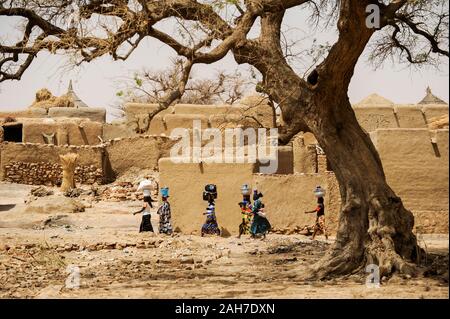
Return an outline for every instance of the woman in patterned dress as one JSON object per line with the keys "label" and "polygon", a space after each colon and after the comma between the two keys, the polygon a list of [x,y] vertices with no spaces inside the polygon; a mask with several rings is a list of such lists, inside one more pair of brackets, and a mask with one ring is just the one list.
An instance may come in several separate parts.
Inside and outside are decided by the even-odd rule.
{"label": "woman in patterned dress", "polygon": [[239,238],[244,234],[250,234],[250,228],[252,220],[252,208],[250,200],[251,189],[248,184],[244,184],[241,188],[241,192],[243,196],[243,200],[239,204],[241,211],[242,221],[240,225],[239,226],[239,233],[238,238]]}
{"label": "woman in patterned dress", "polygon": [[157,215],[158,213],[160,219],[159,224],[159,233],[163,233],[169,235],[173,233],[171,222],[171,211],[170,204],[168,201],[168,188],[163,188],[161,191],[163,204],[158,208]]}
{"label": "woman in patterned dress", "polygon": [[215,213],[215,206],[214,202],[212,202],[208,204],[208,206],[206,212],[202,214],[206,215],[206,220],[202,227],[201,231],[201,235],[202,237],[206,234],[216,235],[220,235],[220,232]]}
{"label": "woman in patterned dress", "polygon": [[264,195],[256,190],[255,189],[253,198],[254,202],[252,207],[253,221],[250,230],[253,239],[257,237],[257,236],[262,235],[263,239],[265,239],[266,235],[271,229],[271,225],[266,217],[264,213],[264,205],[261,200]]}
{"label": "woman in patterned dress", "polygon": [[217,221],[215,211],[215,205],[214,201],[217,196],[217,191],[216,186],[212,184],[205,185],[205,190],[203,193],[203,199],[208,202],[208,206],[205,213],[202,214],[206,216],[206,220],[202,227],[201,233],[202,238],[205,234],[220,235],[220,230]]}
{"label": "woman in patterned dress", "polygon": [[244,234],[250,234],[250,228],[252,220],[252,207],[249,200],[247,201],[243,201],[239,203],[241,209],[242,221],[240,225],[239,226],[239,234],[238,238],[239,238]]}

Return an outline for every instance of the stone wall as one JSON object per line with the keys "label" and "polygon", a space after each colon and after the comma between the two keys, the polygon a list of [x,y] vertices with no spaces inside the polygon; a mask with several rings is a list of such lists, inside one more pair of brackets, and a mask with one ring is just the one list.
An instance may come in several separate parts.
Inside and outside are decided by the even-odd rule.
{"label": "stone wall", "polygon": [[[95,146],[91,147],[85,146],[58,146],[47,144],[15,143],[4,142],[0,144],[0,180],[4,180],[8,178],[18,183],[20,178],[23,182],[28,182],[28,178],[27,174],[31,176],[37,176],[38,172],[48,176],[48,182],[54,183],[56,174],[47,171],[51,169],[57,169],[60,163],[59,155],[70,153],[78,153],[77,165],[79,168],[79,178],[83,181],[90,181],[95,177],[96,182],[100,179],[99,174],[103,177],[108,174],[107,168],[104,164],[106,160],[103,146]],[[33,180],[46,184],[47,181],[43,182],[42,177],[33,177]]]}
{"label": "stone wall", "polygon": [[[44,162],[33,163],[19,162],[14,161],[4,166],[5,172],[5,181],[15,183],[34,185],[45,185],[49,186],[60,185],[62,180],[62,168],[60,164]],[[102,184],[104,181],[103,173],[101,168],[97,168],[93,165],[89,166],[77,166],[75,170],[75,180],[76,184]]]}

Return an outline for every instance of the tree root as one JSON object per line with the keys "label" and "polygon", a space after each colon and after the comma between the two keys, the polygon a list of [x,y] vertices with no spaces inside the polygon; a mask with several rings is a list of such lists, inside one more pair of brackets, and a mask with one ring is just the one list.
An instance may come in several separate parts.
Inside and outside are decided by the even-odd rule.
{"label": "tree root", "polygon": [[[395,250],[385,247],[381,240],[378,242],[371,242],[366,245],[364,251],[359,254],[349,248],[341,249],[334,247],[328,252],[315,264],[300,277],[305,280],[319,280],[330,279],[338,277],[344,277],[359,273],[366,272],[366,267],[372,264],[377,266],[379,270],[379,274],[380,278],[390,276],[394,273],[409,275],[413,277],[417,275],[417,263],[421,259],[413,259],[401,256]],[[424,254],[423,249],[416,245],[416,251],[421,252],[418,254]]]}

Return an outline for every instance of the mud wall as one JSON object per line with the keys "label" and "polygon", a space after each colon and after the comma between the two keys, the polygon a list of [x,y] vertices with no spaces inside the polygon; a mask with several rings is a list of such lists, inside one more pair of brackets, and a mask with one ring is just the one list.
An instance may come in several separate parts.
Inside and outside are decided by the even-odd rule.
{"label": "mud wall", "polygon": [[0,122],[2,118],[10,117],[15,118],[42,118],[47,117],[47,110],[43,108],[39,108],[35,107],[37,108],[29,108],[25,110],[19,111],[4,111],[0,112]]}
{"label": "mud wall", "polygon": [[72,119],[55,121],[56,120],[46,119],[42,120],[23,120],[23,143],[40,143],[45,144],[46,142],[42,134],[54,134],[56,145],[96,145],[100,144],[100,139],[97,137],[102,137],[103,133],[103,127],[102,123],[90,121],[91,120],[78,120]]}
{"label": "mud wall", "polygon": [[60,107],[49,108],[48,117],[55,118],[59,117],[72,118],[84,118],[89,119],[96,122],[105,123],[106,121],[106,110],[103,108],[94,108],[90,107],[86,108]]}
{"label": "mud wall", "polygon": [[0,112],[0,119],[10,116],[16,118],[80,118],[89,119],[96,122],[105,123],[106,119],[106,109],[102,108],[91,108],[93,107],[85,108],[57,107],[47,109],[38,107],[31,107],[27,109],[20,111],[6,111]]}
{"label": "mud wall", "polygon": [[126,121],[120,121],[122,122],[117,121],[112,123],[107,123],[103,125],[103,134],[102,139],[105,141],[109,141],[118,138],[136,137],[137,135],[136,131],[135,131],[133,126],[126,123]]}
{"label": "mud wall", "polygon": [[425,229],[436,228],[436,232],[444,230],[448,233],[449,177],[449,158],[448,143],[449,133],[448,129],[444,130],[429,131],[428,129],[380,129],[375,132],[371,133],[371,137],[380,155],[388,183],[402,199],[406,208],[412,210],[416,218],[416,227]]}
{"label": "mud wall", "polygon": [[197,119],[201,121],[203,129],[210,127],[224,127],[231,123],[231,128],[239,125],[250,126],[261,125],[265,127],[273,127],[272,110],[270,106],[252,99],[248,99],[247,104],[237,105],[207,105],[177,104],[159,113],[154,117],[149,125],[146,116],[158,108],[158,104],[129,103],[124,106],[125,117],[130,121],[138,122],[140,128],[150,127],[146,133],[154,135],[158,135],[162,134],[169,135],[174,128],[192,128],[193,120]]}
{"label": "mud wall", "polygon": [[319,185],[325,188],[327,192],[325,198],[325,209],[327,227],[331,234],[335,234],[337,227],[340,204],[340,195],[338,185],[333,173],[328,173],[324,174],[304,174],[282,175],[254,175],[254,182],[264,194],[263,200],[269,220],[275,229],[284,231],[287,233],[293,232],[306,225],[314,225],[316,214],[304,214],[305,211],[309,211],[315,209],[317,201],[312,191]]}
{"label": "mud wall", "polygon": [[244,183],[252,184],[253,176],[253,164],[246,163],[244,164],[199,164],[195,163],[181,164],[173,163],[169,158],[163,158],[159,160],[160,178],[160,187],[169,187],[170,191],[170,196],[169,200],[171,205],[173,222],[174,227],[178,227],[183,233],[194,234],[199,234],[205,219],[204,213],[206,209],[207,203],[201,199],[205,184],[213,183],[217,185],[218,193],[218,197],[216,203],[216,209],[219,226],[225,228],[225,233],[238,234],[238,226],[241,221],[240,210],[238,204],[242,199],[240,192],[240,188]]}
{"label": "mud wall", "polygon": [[308,145],[307,142],[303,136],[297,136],[293,141],[293,172],[303,174],[312,174],[318,172],[318,163],[316,147],[315,145]]}
{"label": "mud wall", "polygon": [[428,106],[413,105],[378,106],[377,107],[358,105],[353,107],[356,116],[359,123],[366,131],[371,132],[375,131],[376,129],[389,128],[426,128],[426,125],[430,123],[432,118],[444,115],[449,113],[449,109],[448,105],[426,105]]}
{"label": "mud wall", "polygon": [[110,141],[105,144],[106,149],[105,149],[109,167],[113,176],[118,176],[124,173],[131,168],[149,169],[158,170],[158,160],[162,157],[169,156],[170,152],[170,149],[174,142],[167,137],[146,135],[141,136],[128,138],[116,139]]}

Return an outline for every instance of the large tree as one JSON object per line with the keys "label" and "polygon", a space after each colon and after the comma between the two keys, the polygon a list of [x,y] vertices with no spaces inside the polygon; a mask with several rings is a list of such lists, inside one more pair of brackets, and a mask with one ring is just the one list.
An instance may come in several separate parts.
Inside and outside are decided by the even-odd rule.
{"label": "large tree", "polygon": [[[336,241],[331,249],[315,267],[315,275],[321,277],[331,274],[345,274],[353,271],[368,262],[379,264],[382,276],[395,271],[410,272],[419,256],[416,238],[413,233],[414,218],[387,183],[380,158],[367,133],[359,126],[348,98],[348,88],[357,63],[365,48],[372,44],[373,59],[383,59],[390,56],[416,64],[436,61],[438,55],[448,56],[448,5],[446,0],[342,0],[338,1],[314,0],[217,0],[206,1],[184,0],[136,1],[118,0],[1,0],[0,15],[21,17],[25,22],[20,41],[14,44],[2,43],[0,47],[0,81],[19,80],[40,51],[73,53],[79,58],[78,62],[88,62],[107,53],[115,59],[127,59],[144,38],[152,37],[171,47],[185,61],[177,86],[160,101],[160,109],[164,109],[183,95],[192,67],[196,64],[211,64],[231,53],[237,63],[250,65],[260,72],[263,81],[257,86],[281,107],[285,127],[279,141],[286,143],[300,130],[308,130],[313,133],[324,150],[339,182],[342,202]],[[335,27],[338,37],[324,58],[305,79],[290,65],[284,49],[285,40],[281,31],[286,10],[312,10],[315,18]],[[161,27],[161,22],[172,19],[183,36],[171,35]],[[251,39],[248,35],[254,26],[259,28],[259,36]]]}

